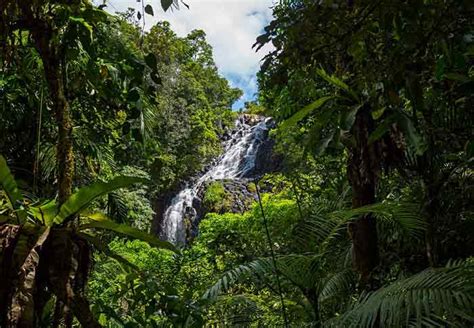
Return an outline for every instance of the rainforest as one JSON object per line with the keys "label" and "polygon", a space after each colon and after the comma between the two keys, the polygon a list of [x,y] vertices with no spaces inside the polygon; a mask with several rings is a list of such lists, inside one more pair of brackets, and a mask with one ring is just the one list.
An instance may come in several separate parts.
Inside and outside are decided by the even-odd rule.
{"label": "rainforest", "polygon": [[[0,328],[67,327],[317,327],[474,327],[474,2],[467,0],[249,0],[235,1],[167,0],[105,1],[77,0],[0,0]],[[269,14],[245,48],[260,59],[249,81],[240,83],[221,66],[223,57],[239,71],[241,32],[263,17],[257,10],[244,12],[242,24],[231,23],[211,9],[233,4],[233,16],[244,6],[264,2]],[[205,25],[221,29],[228,46],[223,47],[206,28],[180,29],[183,17],[196,17],[204,12]]]}

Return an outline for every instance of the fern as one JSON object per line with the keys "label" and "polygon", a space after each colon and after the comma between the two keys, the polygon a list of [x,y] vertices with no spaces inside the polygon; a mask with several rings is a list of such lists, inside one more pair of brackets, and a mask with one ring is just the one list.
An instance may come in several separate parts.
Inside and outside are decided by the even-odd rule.
{"label": "fern", "polygon": [[348,269],[343,271],[336,273],[327,279],[319,295],[319,302],[323,302],[329,299],[337,296],[346,294],[350,293],[353,289],[355,285],[356,281],[356,274],[352,270]]}
{"label": "fern", "polygon": [[366,295],[355,305],[353,309],[344,315],[340,320],[336,320],[336,326],[349,327],[394,327],[413,326],[417,327],[428,326],[459,327],[474,322],[474,262],[460,262],[449,264],[443,268],[431,268],[406,279],[400,280],[371,294]]}
{"label": "fern", "polygon": [[[304,255],[293,254],[282,256],[276,258],[276,265],[281,277],[296,286],[307,288],[315,287],[318,283],[320,278],[320,256],[312,254]],[[214,300],[222,293],[228,290],[232,286],[239,282],[243,282],[247,280],[254,282],[262,280],[269,276],[273,275],[275,271],[271,258],[261,258],[240,266],[227,272],[204,294],[203,298]]]}

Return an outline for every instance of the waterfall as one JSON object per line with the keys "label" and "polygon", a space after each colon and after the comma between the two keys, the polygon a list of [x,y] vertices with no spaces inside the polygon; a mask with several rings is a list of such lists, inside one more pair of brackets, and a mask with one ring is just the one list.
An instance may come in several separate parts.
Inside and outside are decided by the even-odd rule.
{"label": "waterfall", "polygon": [[258,148],[264,140],[268,127],[269,118],[259,117],[257,124],[252,125],[245,123],[245,116],[240,116],[235,123],[235,127],[229,139],[224,142],[224,152],[193,184],[189,183],[172,199],[170,204],[164,212],[161,229],[161,238],[169,241],[175,244],[184,244],[186,239],[185,216],[195,218],[197,212],[193,207],[193,200],[197,196],[199,189],[205,182],[209,181],[225,179],[242,179],[247,177],[251,173],[255,166]]}

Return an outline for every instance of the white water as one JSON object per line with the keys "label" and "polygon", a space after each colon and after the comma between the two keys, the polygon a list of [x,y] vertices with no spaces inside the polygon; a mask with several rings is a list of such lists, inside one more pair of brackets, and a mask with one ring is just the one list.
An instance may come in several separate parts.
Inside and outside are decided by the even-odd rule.
{"label": "white water", "polygon": [[196,210],[192,207],[193,201],[203,183],[207,181],[226,179],[238,179],[243,178],[254,168],[258,148],[264,139],[265,133],[268,129],[268,118],[263,118],[259,120],[258,124],[251,126],[245,123],[243,117],[239,117],[235,124],[235,129],[230,138],[224,143],[224,152],[212,166],[192,185],[188,185],[177,194],[172,200],[170,205],[165,211],[163,215],[161,234],[161,238],[169,241],[175,244],[184,244],[186,239],[186,228],[184,224],[185,213],[193,218],[196,214]]}

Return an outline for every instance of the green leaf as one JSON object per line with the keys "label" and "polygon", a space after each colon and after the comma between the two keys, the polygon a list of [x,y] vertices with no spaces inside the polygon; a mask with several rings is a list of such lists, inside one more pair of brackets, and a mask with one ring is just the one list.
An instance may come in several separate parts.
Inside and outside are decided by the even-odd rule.
{"label": "green leaf", "polygon": [[10,170],[4,157],[0,154],[0,183],[7,196],[12,207],[12,209],[17,208],[18,203],[22,202],[23,198],[19,190],[16,182]]}
{"label": "green leaf", "polygon": [[454,72],[449,72],[451,73],[446,73],[444,74],[444,78],[451,80],[465,83],[470,81],[470,78],[467,76]]}
{"label": "green leaf", "polygon": [[148,15],[154,16],[153,6],[152,8],[152,6],[148,4],[148,5],[145,6],[145,13],[150,14]]}
{"label": "green leaf", "polygon": [[313,102],[297,112],[292,116],[283,122],[280,126],[280,130],[285,130],[295,125],[300,121],[307,116],[312,112],[317,109],[320,108],[326,104],[326,102],[335,98],[335,96],[325,96]]}
{"label": "green leaf", "polygon": [[390,131],[390,126],[396,122],[396,114],[393,114],[385,119],[384,121],[379,124],[378,125],[375,130],[371,133],[368,140],[369,144],[371,144],[376,141],[383,137],[386,133]]}
{"label": "green leaf", "polygon": [[164,11],[166,11],[170,8],[174,1],[172,0],[161,0],[161,5]]}
{"label": "green leaf", "polygon": [[107,256],[113,259],[114,259],[121,264],[125,265],[131,268],[136,271],[139,271],[139,268],[137,266],[118,254],[114,252],[109,248],[107,244],[103,242],[98,238],[89,234],[85,233],[79,233],[79,235],[88,241],[99,251],[103,253]]}
{"label": "green leaf", "polygon": [[134,177],[120,176],[122,177],[117,177],[108,182],[96,182],[89,186],[81,188],[80,190],[69,197],[69,198],[60,208],[59,214],[54,219],[54,223],[59,224],[63,223],[67,219],[77,214],[89,206],[94,200],[103,195],[118,189],[121,188],[127,187],[136,183],[143,183],[147,181],[146,179]]}
{"label": "green leaf", "polygon": [[89,229],[102,229],[116,232],[126,236],[146,242],[152,246],[169,250],[176,251],[174,246],[168,242],[162,241],[152,235],[127,225],[117,223],[108,218],[107,216],[101,213],[92,213],[84,216],[91,220],[90,222],[79,227],[80,230]]}
{"label": "green leaf", "polygon": [[355,121],[356,116],[358,112],[363,105],[364,104],[360,104],[360,105],[355,106],[347,111],[345,111],[343,112],[343,116],[342,125],[343,129],[347,131],[351,129]]}
{"label": "green leaf", "polygon": [[318,75],[329,83],[337,88],[344,90],[347,93],[355,100],[359,103],[359,98],[357,95],[347,84],[337,77],[333,75],[329,75],[326,71],[322,69],[318,69],[317,72]]}
{"label": "green leaf", "polygon": [[424,143],[421,137],[413,124],[412,120],[404,114],[398,115],[398,122],[400,126],[403,130],[405,137],[417,155],[422,155],[426,148]]}
{"label": "green leaf", "polygon": [[39,206],[32,206],[28,207],[28,212],[39,222],[45,225],[46,226],[52,226],[54,221],[55,216],[58,214],[59,209],[55,200],[51,200],[46,203]]}

